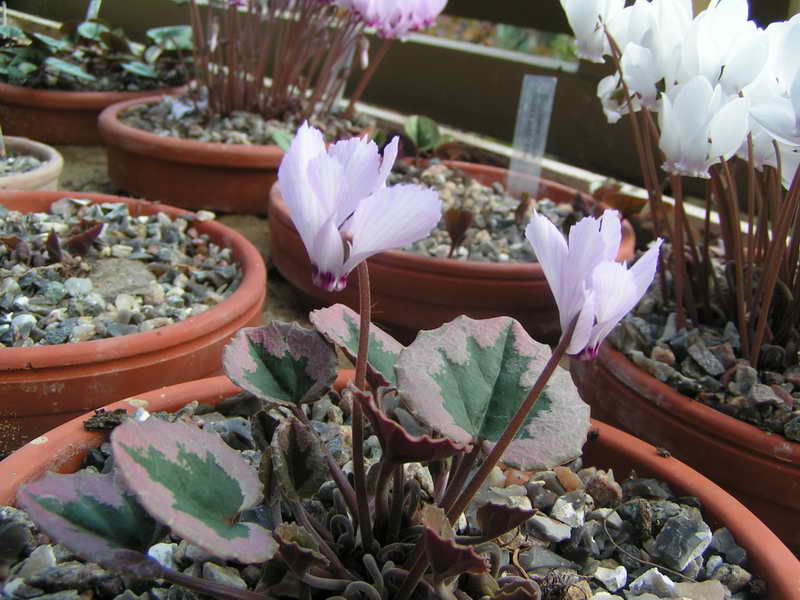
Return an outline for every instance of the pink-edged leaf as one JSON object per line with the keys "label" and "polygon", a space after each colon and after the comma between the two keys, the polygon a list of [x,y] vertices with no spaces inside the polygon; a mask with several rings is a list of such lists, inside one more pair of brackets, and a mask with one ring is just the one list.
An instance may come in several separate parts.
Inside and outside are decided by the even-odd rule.
{"label": "pink-edged leaf", "polygon": [[256,473],[240,454],[225,444],[219,436],[185,423],[172,423],[153,417],[143,422],[131,420],[116,428],[111,437],[115,463],[129,489],[135,490],[140,502],[151,515],[171,528],[173,532],[218,557],[248,563],[264,562],[274,554],[276,545],[269,531],[253,523],[238,522],[237,517],[244,510],[256,505],[261,499],[261,486]]}
{"label": "pink-edged leaf", "polygon": [[310,498],[319,491],[320,486],[328,480],[329,476],[321,441],[317,434],[293,416],[278,426],[272,439],[272,450],[271,454],[274,471],[277,481],[286,497],[292,500],[298,501],[303,498]]}
{"label": "pink-edged leaf", "polygon": [[[360,316],[346,305],[337,304],[330,307],[312,311],[309,318],[318,331],[334,344],[342,349],[348,358],[354,362],[358,351],[358,340],[360,328]],[[396,386],[394,365],[404,346],[377,326],[370,324],[367,366],[371,374],[371,379],[378,385],[387,385]],[[382,376],[385,381],[375,381],[376,374]]]}
{"label": "pink-edged leaf", "polygon": [[457,444],[446,438],[434,439],[427,435],[417,436],[412,436],[398,423],[387,416],[377,405],[372,394],[353,389],[353,397],[360,404],[367,415],[381,443],[384,459],[390,463],[397,464],[416,462],[423,463],[447,458],[464,451],[463,445]]}
{"label": "pink-edged leaf", "polygon": [[20,487],[16,501],[49,536],[88,560],[92,560],[113,569],[124,570],[124,566],[116,557],[123,558],[122,551],[146,551],[159,524],[147,514],[134,495],[117,483],[113,474],[98,474],[87,470],[68,475],[48,473],[38,480]]}
{"label": "pink-edged leaf", "polygon": [[284,560],[291,571],[301,578],[310,568],[324,568],[330,563],[319,551],[319,546],[317,542],[303,527],[293,523],[283,523],[276,528],[274,535],[279,547],[280,557]]}
{"label": "pink-edged leaf", "polygon": [[[424,424],[456,442],[465,445],[476,439],[483,441],[488,450],[500,437],[513,416],[527,396],[551,355],[550,348],[531,339],[519,323],[508,317],[479,320],[461,316],[435,330],[422,331],[411,345],[402,351],[395,365],[400,392],[409,411]],[[580,455],[589,427],[589,407],[581,399],[567,371],[559,368],[552,376],[519,432],[502,457],[507,464],[523,470],[545,469],[568,461]]]}
{"label": "pink-edged leaf", "polygon": [[432,505],[426,505],[421,512],[425,549],[435,579],[439,581],[465,572],[476,573],[482,573],[488,570],[486,560],[475,552],[473,548],[457,544],[454,540],[454,532],[442,508]]}
{"label": "pink-edged leaf", "polygon": [[226,347],[223,356],[224,371],[233,382],[265,401],[289,407],[318,400],[324,392],[328,390],[336,378],[337,363],[335,351],[318,332],[305,329],[293,323],[273,322],[266,326],[240,329]]}
{"label": "pink-edged leaf", "polygon": [[490,502],[479,507],[476,512],[476,520],[481,530],[482,538],[494,539],[515,528],[523,524],[537,512],[533,510],[527,510],[502,504],[497,504]]}

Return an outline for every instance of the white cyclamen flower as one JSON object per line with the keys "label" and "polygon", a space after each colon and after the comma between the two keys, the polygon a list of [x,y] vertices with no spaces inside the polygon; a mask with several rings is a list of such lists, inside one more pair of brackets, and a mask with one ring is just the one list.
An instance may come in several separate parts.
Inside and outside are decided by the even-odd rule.
{"label": "white cyclamen flower", "polygon": [[659,123],[661,132],[660,147],[665,156],[664,169],[674,174],[706,178],[710,176],[708,170],[711,165],[719,162],[721,157],[727,160],[739,149],[748,131],[748,101],[742,97],[726,101],[719,85],[713,88],[705,77],[698,75],[673,91],[674,97],[664,93],[662,97]]}
{"label": "white cyclamen flower", "polygon": [[550,220],[536,212],[526,230],[526,236],[536,254],[557,304],[562,332],[577,318],[577,322],[566,352],[581,358],[594,358],[603,340],[626,314],[635,307],[653,280],[661,242],[660,238],[629,270],[625,264],[615,262],[622,240],[620,215],[617,211],[607,209],[600,218],[584,217],[570,229],[568,242]]}
{"label": "white cyclamen flower", "polygon": [[402,247],[429,235],[441,217],[441,203],[435,191],[416,185],[400,185],[388,188],[384,185],[397,155],[398,138],[394,138],[386,148],[382,159],[375,143],[364,138],[354,138],[337,142],[327,149],[321,132],[305,122],[299,129],[280,166],[278,176],[281,192],[295,226],[308,252],[312,264],[314,284],[329,291],[341,291],[346,285],[348,275],[360,262],[377,253],[392,248]]}
{"label": "white cyclamen flower", "polygon": [[565,12],[576,39],[576,53],[578,57],[595,62],[603,62],[603,55],[610,54],[609,46],[604,29],[604,24],[608,24],[624,7],[624,0],[561,0],[561,5]]}

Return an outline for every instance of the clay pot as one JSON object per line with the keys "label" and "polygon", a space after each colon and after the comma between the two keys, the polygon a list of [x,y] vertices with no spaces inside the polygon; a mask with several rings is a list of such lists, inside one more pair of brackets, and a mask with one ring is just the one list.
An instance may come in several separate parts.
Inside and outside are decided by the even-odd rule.
{"label": "clay pot", "polygon": [[784,542],[796,551],[800,551],[800,444],[791,442],[782,436],[768,433],[685,396],[641,370],[620,353],[604,343],[596,361],[572,361],[571,372],[582,397],[591,407],[592,415],[668,451],[673,455],[699,471],[733,495],[769,526]]}
{"label": "clay pot", "polygon": [[[593,420],[592,427],[598,434],[584,449],[584,464],[598,464],[602,468],[611,467],[620,476],[634,469],[639,476],[651,476],[666,481],[678,492],[697,497],[704,507],[706,519],[713,524],[728,527],[740,545],[747,550],[752,570],[768,582],[769,600],[796,600],[800,582],[800,563],[772,532],[741,504],[706,478],[677,460],[659,456],[655,448],[627,434],[601,422]],[[72,472],[79,468],[81,461],[88,450],[98,446],[107,438],[104,434],[88,432],[83,429],[83,421],[91,415],[85,415],[64,424],[25,446],[0,463],[0,506],[13,503],[17,487],[42,475],[45,471]],[[175,411],[193,401],[212,404],[241,391],[224,376],[180,384],[142,394],[105,406],[106,410],[123,409],[132,412],[141,407],[151,411]],[[340,372],[337,383],[341,385],[354,376],[352,370]]]}
{"label": "clay pot", "polygon": [[[266,290],[266,271],[259,251],[239,233],[219,223],[211,221],[197,224],[198,230],[209,235],[216,244],[231,248],[244,273],[240,287],[218,305],[180,322],[150,331],[119,337],[77,343],[0,349],[0,456],[75,416],[108,403],[109,399],[127,397],[146,390],[221,373],[221,350],[240,327],[260,325]],[[66,196],[77,196],[99,202],[126,202],[134,214],[150,214],[160,211],[176,217],[187,212],[168,206],[107,195],[56,191],[36,192],[0,191],[0,203],[10,209],[28,212],[46,212],[53,201]]]}
{"label": "clay pot", "polygon": [[63,159],[60,153],[50,146],[24,138],[8,136],[4,136],[5,143],[7,152],[12,152],[36,157],[43,162],[40,166],[32,171],[0,177],[0,188],[5,189],[32,190],[50,190],[58,188],[58,181],[63,168]]}
{"label": "clay pot", "polygon": [[23,136],[53,144],[86,145],[98,145],[102,143],[97,125],[97,118],[101,111],[111,104],[134,98],[180,93],[185,87],[166,88],[139,92],[84,92],[35,89],[0,82],[0,122],[6,134]]}
{"label": "clay pot", "polygon": [[[389,250],[374,256],[368,260],[371,284],[373,309],[372,320],[382,324],[401,341],[410,342],[419,330],[436,328],[462,314],[478,319],[507,315],[517,319],[536,340],[547,343],[556,343],[560,334],[558,311],[541,267],[537,264],[516,264],[463,261],[454,259],[426,257],[402,250]],[[312,307],[343,303],[358,311],[358,284],[356,275],[352,275],[345,290],[335,293],[326,292],[312,283],[310,262],[304,245],[291,220],[287,207],[276,184],[271,190],[269,208],[270,233],[272,244],[271,259],[280,272],[297,290],[302,301]],[[497,167],[453,161],[444,163],[464,171],[485,185],[506,181],[507,170]],[[556,202],[572,202],[578,192],[574,189],[551,181],[542,180],[540,192]],[[623,241],[619,257],[629,261],[633,256],[635,242],[632,227],[624,220]]]}
{"label": "clay pot", "polygon": [[133,105],[159,102],[157,97],[116,103],[101,112],[98,123],[100,133],[108,148],[108,169],[111,180],[125,190],[151,199],[190,209],[209,209],[222,212],[257,214],[266,214],[270,188],[277,179],[277,170],[284,153],[278,146],[254,146],[205,142],[160,136],[121,123],[118,116]]}

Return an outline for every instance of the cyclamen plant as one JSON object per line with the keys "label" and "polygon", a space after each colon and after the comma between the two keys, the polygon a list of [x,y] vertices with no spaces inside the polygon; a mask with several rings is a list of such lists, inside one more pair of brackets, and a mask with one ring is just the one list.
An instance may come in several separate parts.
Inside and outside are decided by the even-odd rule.
{"label": "cyclamen plant", "polygon": [[[667,305],[674,306],[678,327],[701,323],[722,326],[731,321],[738,327],[743,356],[757,367],[762,344],[800,343],[800,206],[800,62],[796,56],[800,37],[800,15],[762,29],[748,19],[748,0],[713,0],[707,9],[693,16],[691,0],[638,0],[626,8],[624,0],[561,0],[575,34],[579,57],[598,62],[608,59],[616,71],[598,84],[598,94],[609,122],[629,118],[656,229],[671,241],[671,290],[663,268],[661,272],[661,290]],[[692,229],[684,207],[683,176],[707,179],[705,226],[700,234]],[[715,266],[711,221],[712,209],[718,213],[724,256],[722,273]],[[657,166],[659,162],[670,181],[676,207],[672,216],[666,211]],[[734,176],[737,166],[746,170],[747,188],[741,191]]]}
{"label": "cyclamen plant", "polygon": [[[346,285],[348,272],[357,269],[361,296],[360,315],[340,304],[310,313],[315,331],[280,322],[239,331],[224,353],[225,373],[256,400],[251,430],[261,456],[257,471],[216,435],[187,422],[172,422],[143,413],[117,427],[111,437],[114,472],[48,476],[19,490],[18,502],[50,536],[83,556],[136,578],[161,578],[215,597],[250,600],[289,595],[305,598],[365,596],[372,599],[506,597],[513,592],[534,600],[542,595],[536,581],[511,577],[496,579],[486,562],[487,543],[527,521],[535,512],[492,503],[476,506],[477,535],[457,535],[454,526],[499,460],[519,469],[534,470],[566,463],[579,455],[589,427],[589,412],[559,361],[567,351],[588,356],[654,277],[658,249],[655,245],[632,269],[614,263],[622,235],[619,214],[609,210],[599,219],[587,217],[573,227],[568,243],[546,218],[536,215],[526,234],[538,252],[567,328],[554,352],[531,339],[516,320],[504,317],[478,321],[462,316],[436,330],[422,332],[408,348],[371,324],[367,256],[430,231],[440,213],[440,200],[421,186],[384,187],[393,158],[394,140],[381,159],[373,143],[356,137],[325,148],[320,132],[304,124],[294,139],[279,174],[280,185],[316,270],[315,281],[327,289]],[[219,558],[263,565],[261,582],[255,591],[240,589],[177,572],[144,553],[165,529]],[[337,377],[336,347],[356,362],[356,378],[341,392],[352,404],[352,480],[344,473],[309,421],[309,406],[324,397]],[[382,454],[367,478],[364,456],[364,415],[380,444]],[[403,469],[408,463],[426,463],[435,483],[430,496]],[[318,492],[332,480],[336,488],[325,502]]]}
{"label": "cyclamen plant", "polygon": [[388,39],[401,38],[432,23],[445,6],[447,0],[384,1],[362,0],[209,0],[203,19],[196,0],[191,0],[191,19],[194,41],[194,62],[200,83],[208,90],[208,105],[212,114],[227,115],[234,111],[247,111],[261,114],[265,119],[295,117],[300,120],[314,117],[325,119],[334,108],[355,63],[360,62],[364,71],[351,97],[346,116],[350,116],[389,45],[370,60],[366,35],[366,27],[375,27],[381,36]]}

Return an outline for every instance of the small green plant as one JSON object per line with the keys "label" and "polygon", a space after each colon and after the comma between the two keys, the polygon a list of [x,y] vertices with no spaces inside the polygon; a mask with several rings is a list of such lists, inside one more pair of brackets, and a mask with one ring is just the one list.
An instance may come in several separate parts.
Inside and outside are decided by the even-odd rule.
{"label": "small green plant", "polygon": [[113,28],[96,16],[80,22],[63,23],[58,37],[36,32],[26,32],[12,25],[0,25],[0,76],[10,83],[29,87],[53,89],[106,89],[111,90],[144,89],[185,83],[188,79],[191,56],[191,29],[187,26],[158,27],[147,31],[149,44],[145,46],[131,42],[121,28]]}
{"label": "small green plant", "polygon": [[426,116],[416,115],[411,115],[406,121],[404,125],[404,131],[409,140],[414,144],[416,157],[419,158],[426,154],[435,154],[437,149],[453,141],[452,137],[442,133],[437,123],[432,119]]}

